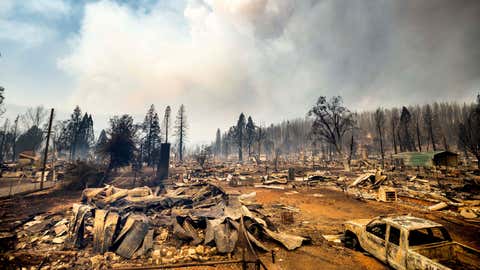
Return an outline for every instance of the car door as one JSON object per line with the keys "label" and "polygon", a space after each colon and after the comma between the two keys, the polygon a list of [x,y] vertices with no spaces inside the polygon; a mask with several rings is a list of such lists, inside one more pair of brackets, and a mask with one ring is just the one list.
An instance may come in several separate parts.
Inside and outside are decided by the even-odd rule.
{"label": "car door", "polygon": [[387,232],[386,251],[386,255],[387,263],[392,267],[396,269],[406,269],[406,264],[405,243],[404,239],[405,237],[401,229],[394,226],[388,225]]}
{"label": "car door", "polygon": [[385,242],[386,236],[386,225],[387,225],[384,221],[380,220],[375,220],[366,225],[366,236],[367,240],[363,247],[367,251],[373,255],[378,259],[386,263],[386,246]]}

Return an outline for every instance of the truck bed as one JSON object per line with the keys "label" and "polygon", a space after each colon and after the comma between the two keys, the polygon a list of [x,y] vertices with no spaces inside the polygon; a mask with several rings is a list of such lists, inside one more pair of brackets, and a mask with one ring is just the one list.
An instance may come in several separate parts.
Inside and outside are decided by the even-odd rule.
{"label": "truck bed", "polygon": [[427,246],[421,246],[412,248],[413,251],[418,253],[432,260],[433,261],[448,267],[452,269],[480,269],[480,256],[479,252],[473,249],[467,247],[458,243],[452,242],[443,243]]}

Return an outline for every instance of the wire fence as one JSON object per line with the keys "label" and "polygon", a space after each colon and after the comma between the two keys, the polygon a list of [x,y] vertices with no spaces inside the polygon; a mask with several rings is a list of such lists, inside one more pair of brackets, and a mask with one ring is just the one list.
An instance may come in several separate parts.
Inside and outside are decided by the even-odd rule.
{"label": "wire fence", "polygon": [[[34,182],[28,178],[22,177],[17,178],[1,178],[0,191],[0,198],[2,198],[17,195],[25,194],[41,190],[39,181]],[[56,182],[50,180],[48,181],[44,181],[43,185],[43,189],[50,188],[54,186]]]}

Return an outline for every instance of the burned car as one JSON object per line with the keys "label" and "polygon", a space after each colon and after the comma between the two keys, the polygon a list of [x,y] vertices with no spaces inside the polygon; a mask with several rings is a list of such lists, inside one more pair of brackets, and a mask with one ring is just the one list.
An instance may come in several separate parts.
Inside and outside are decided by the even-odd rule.
{"label": "burned car", "polygon": [[429,220],[407,215],[403,216],[387,217],[379,217],[372,219],[362,219],[352,220],[345,223],[345,232],[343,240],[346,246],[356,249],[362,249],[395,269],[427,269],[431,270],[458,269],[480,269],[480,251],[474,249],[453,241],[448,232],[441,224]]}

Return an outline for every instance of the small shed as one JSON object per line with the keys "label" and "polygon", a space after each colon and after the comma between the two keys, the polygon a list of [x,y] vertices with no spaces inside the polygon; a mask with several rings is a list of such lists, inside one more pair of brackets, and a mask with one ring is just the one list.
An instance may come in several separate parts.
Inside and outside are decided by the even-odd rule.
{"label": "small shed", "polygon": [[397,154],[392,155],[393,158],[402,161],[404,165],[408,166],[421,167],[428,167],[439,166],[456,167],[458,164],[458,154],[448,151],[432,151],[430,152],[404,152]]}

